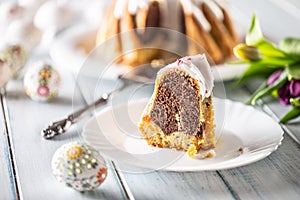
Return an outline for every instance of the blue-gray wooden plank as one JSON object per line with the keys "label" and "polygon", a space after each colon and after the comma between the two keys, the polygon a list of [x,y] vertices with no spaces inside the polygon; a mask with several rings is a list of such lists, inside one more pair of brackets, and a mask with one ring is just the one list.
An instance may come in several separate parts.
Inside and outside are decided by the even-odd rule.
{"label": "blue-gray wooden plank", "polygon": [[[0,103],[1,107],[0,108],[0,189],[0,199],[16,199],[16,196],[15,187],[13,175],[9,149],[7,138],[6,123],[3,116],[4,112],[2,108],[2,100]],[[0,96],[1,99],[3,97],[1,96]]]}
{"label": "blue-gray wooden plank", "polygon": [[[266,199],[282,199],[288,196],[291,199],[300,199],[300,168],[298,167],[300,160],[300,149],[298,144],[286,133],[284,135],[284,139],[281,146],[267,158],[252,164],[234,169],[228,170],[223,170],[219,172],[221,176],[223,176],[229,187],[236,191],[238,198],[245,199],[251,199],[255,198]],[[253,84],[248,84],[246,88],[232,88],[230,83],[226,83],[226,93],[228,98],[244,102],[248,100],[253,90]],[[262,110],[274,118],[274,113],[277,115],[282,115],[282,105],[280,105],[278,101],[269,103],[265,100],[265,104],[257,108]],[[294,124],[292,129],[288,126],[285,128],[293,133],[300,132],[300,123]],[[248,90],[252,87],[251,91]]]}
{"label": "blue-gray wooden plank", "polygon": [[9,83],[7,87],[7,93],[6,98],[8,103],[9,119],[8,119],[11,126],[11,130],[16,162],[16,168],[18,173],[19,187],[21,198],[28,199],[126,199],[126,195],[123,190],[115,173],[111,166],[109,166],[108,176],[104,183],[97,189],[91,192],[81,193],[75,191],[57,182],[52,175],[51,168],[51,158],[57,148],[66,143],[77,140],[81,140],[80,136],[82,124],[75,126],[69,130],[68,134],[63,135],[52,140],[46,140],[41,137],[40,132],[46,125],[59,119],[74,111],[75,109],[86,105],[80,96],[73,96],[75,83],[72,74],[65,71],[61,71],[62,78],[62,82],[59,95],[57,99],[51,102],[47,103],[36,102],[32,100],[25,94],[21,80],[15,80]]}

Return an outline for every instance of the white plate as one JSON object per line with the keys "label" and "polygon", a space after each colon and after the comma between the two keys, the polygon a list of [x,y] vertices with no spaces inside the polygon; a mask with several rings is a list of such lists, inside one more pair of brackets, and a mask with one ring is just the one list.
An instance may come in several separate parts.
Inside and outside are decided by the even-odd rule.
{"label": "white plate", "polygon": [[[53,44],[50,49],[50,55],[53,60],[60,66],[68,69],[77,75],[84,63],[87,57],[86,53],[81,50],[78,46],[79,42],[87,38],[96,38],[96,30],[95,29],[83,24],[79,24],[71,27],[67,30],[59,35],[55,40]],[[246,68],[246,65],[235,65],[221,64],[216,66],[212,66],[212,70],[214,77],[215,81],[229,80],[237,78]],[[81,72],[88,76],[94,77],[99,73],[94,73],[102,66],[99,66],[100,60],[96,60],[99,58],[89,58],[89,66],[84,68]],[[113,73],[106,73],[115,75],[112,77],[105,77],[108,78],[113,78],[124,72],[128,69],[131,69],[124,66],[121,66],[110,68]]]}
{"label": "white plate", "polygon": [[[97,148],[103,155],[119,163],[132,166],[156,170],[187,171],[194,171],[217,170],[232,168],[246,165],[267,157],[271,152],[275,151],[283,138],[283,132],[279,124],[265,114],[251,107],[240,103],[214,98],[215,122],[216,124],[218,141],[215,150],[216,156],[211,158],[202,159],[197,157],[195,158],[190,158],[183,152],[170,149],[164,149],[148,146],[146,142],[140,138],[140,134],[137,125],[142,112],[149,100],[145,99],[130,103],[113,107],[108,107],[97,114],[84,125],[83,136],[86,141]],[[242,154],[238,149],[243,149]]]}

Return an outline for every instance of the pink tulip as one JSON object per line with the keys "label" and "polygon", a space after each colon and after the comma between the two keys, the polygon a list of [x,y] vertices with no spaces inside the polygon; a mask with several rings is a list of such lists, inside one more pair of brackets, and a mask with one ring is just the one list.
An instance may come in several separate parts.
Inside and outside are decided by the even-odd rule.
{"label": "pink tulip", "polygon": [[279,100],[281,104],[285,105],[289,105],[290,104],[290,100],[291,98],[295,98],[300,96],[300,80],[291,80],[283,85],[278,91]]}
{"label": "pink tulip", "polygon": [[292,99],[293,98],[300,96],[300,80],[291,80],[290,83],[289,88]]}
{"label": "pink tulip", "polygon": [[271,85],[279,78],[282,73],[282,71],[280,70],[276,71],[275,71],[269,78],[267,82],[268,85],[270,86]]}

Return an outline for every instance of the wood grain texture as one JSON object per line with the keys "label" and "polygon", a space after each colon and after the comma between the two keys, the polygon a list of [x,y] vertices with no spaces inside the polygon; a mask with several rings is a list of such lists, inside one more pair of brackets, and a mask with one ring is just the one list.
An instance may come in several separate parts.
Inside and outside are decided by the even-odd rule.
{"label": "wood grain texture", "polygon": [[9,119],[11,124],[17,168],[19,177],[21,196],[25,199],[115,199],[124,199],[125,196],[114,173],[110,168],[107,179],[101,187],[91,192],[87,192],[83,194],[66,187],[57,182],[52,175],[51,168],[51,158],[57,148],[68,142],[82,139],[80,135],[82,123],[77,126],[71,127],[67,134],[58,137],[52,140],[46,140],[41,137],[40,133],[43,128],[51,122],[57,121],[74,111],[73,107],[76,108],[82,107],[84,103],[80,96],[76,96],[72,100],[74,89],[74,77],[69,73],[61,72],[62,80],[60,94],[57,99],[49,103],[43,103],[32,101],[25,94],[23,90],[22,81],[19,80],[11,82],[8,86],[7,95],[8,109],[10,114]]}
{"label": "wood grain texture", "polygon": [[[300,199],[300,170],[299,166],[300,150],[299,145],[286,134],[281,146],[267,158],[249,165],[228,170],[205,172],[193,172],[185,173],[154,171],[140,174],[126,173],[121,170],[115,171],[115,167],[108,161],[109,169],[108,178],[99,189],[84,194],[76,192],[57,183],[51,173],[50,162],[54,151],[60,146],[68,142],[81,139],[80,132],[84,121],[71,129],[68,134],[60,136],[53,140],[45,140],[41,138],[40,131],[50,122],[57,120],[73,111],[72,100],[74,81],[70,74],[63,72],[63,82],[59,98],[50,103],[40,103],[32,101],[24,94],[21,80],[14,81],[9,85],[7,96],[9,115],[8,120],[12,128],[13,144],[16,160],[20,193],[23,199],[124,199],[132,197],[138,199],[285,199]],[[274,20],[274,14],[280,12],[280,6],[267,4],[272,0],[264,1],[254,0],[247,4],[237,0],[230,0],[231,5],[239,7],[238,11],[243,25],[247,27],[254,9],[262,21],[263,31],[274,33],[270,38],[277,42],[285,36],[299,36],[300,29],[297,25],[290,26],[290,24],[298,24],[296,19],[287,12],[282,13],[279,20]],[[1,144],[6,144],[3,138],[3,127],[0,126],[1,135],[0,152],[0,199],[14,199],[14,194],[11,184],[10,172],[7,168],[7,147]],[[226,94],[229,99],[245,102],[249,97],[249,90],[245,88],[231,88],[230,83],[226,83]],[[280,117],[285,110],[276,102],[272,101],[267,105],[257,108],[263,110],[272,116]],[[87,102],[93,101],[95,91],[88,86],[81,88]],[[295,133],[299,132],[299,123],[294,123],[286,126],[286,130]],[[85,103],[79,96],[75,97],[74,107],[79,107]],[[266,7],[273,12],[265,12]],[[0,116],[0,125],[3,119]],[[118,169],[123,167],[118,165]]]}
{"label": "wood grain texture", "polygon": [[[0,199],[15,199],[15,194],[14,183],[12,175],[12,171],[11,167],[12,167],[9,159],[10,157],[8,149],[7,134],[6,127],[6,123],[3,116],[4,112],[2,108],[2,100],[0,103],[1,104],[0,109],[0,167],[0,186],[1,190],[0,195]],[[3,97],[1,96],[0,96],[1,99]]]}
{"label": "wood grain texture", "polygon": [[137,199],[234,199],[234,196],[230,192],[225,184],[216,172],[175,172],[153,171],[153,172],[142,174],[124,173],[123,175],[133,195]]}
{"label": "wood grain texture", "polygon": [[[299,199],[300,193],[300,170],[299,166],[300,158],[300,150],[299,146],[290,136],[285,133],[283,142],[276,151],[266,158],[262,160],[252,164],[234,169],[219,171],[220,175],[225,179],[229,187],[236,191],[239,198],[244,199],[251,199],[255,198],[264,199],[282,199],[286,197],[290,199]],[[246,101],[249,98],[252,91],[257,88],[258,82],[246,85],[248,89],[234,88],[236,89],[227,89],[227,97],[231,99]],[[270,100],[272,101],[265,101],[265,104],[257,109],[261,109],[271,116],[282,115],[283,111],[287,109],[278,103],[278,101]],[[295,134],[300,134],[299,123],[294,124],[285,128]],[[227,88],[229,88],[229,84],[227,84]]]}
{"label": "wood grain texture", "polygon": [[298,164],[300,161],[299,157],[300,153],[299,146],[288,136],[286,136],[281,146],[267,158],[252,164],[246,166],[233,169],[220,171],[220,173],[226,180],[228,184],[237,194],[239,198],[244,199],[283,199],[287,197],[290,199],[299,199],[300,193],[300,169]]}
{"label": "wood grain texture", "polygon": [[[260,100],[259,100],[258,104],[261,105],[262,109],[278,122],[292,107],[290,106],[283,106],[280,104],[278,99],[271,97],[267,97]],[[294,119],[289,122],[285,124],[281,124],[282,127],[288,135],[289,134],[299,145],[300,143],[300,128],[299,130],[300,124],[300,117]],[[256,80],[249,83],[247,85],[246,90],[248,90],[248,92],[252,93],[258,88],[261,83],[261,80]]]}

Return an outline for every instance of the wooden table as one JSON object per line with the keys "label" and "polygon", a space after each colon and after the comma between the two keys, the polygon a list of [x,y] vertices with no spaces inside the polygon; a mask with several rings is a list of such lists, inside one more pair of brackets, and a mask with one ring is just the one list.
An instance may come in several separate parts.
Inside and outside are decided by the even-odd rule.
{"label": "wooden table", "polygon": [[[246,166],[228,170],[201,172],[171,172],[155,171],[139,174],[121,172],[112,162],[108,161],[109,171],[108,177],[101,187],[94,191],[86,193],[79,193],[58,183],[51,174],[51,158],[56,149],[63,144],[72,141],[81,140],[81,128],[85,120],[75,126],[66,134],[51,140],[44,140],[39,133],[47,124],[62,117],[85,104],[84,98],[78,95],[72,98],[75,85],[75,78],[68,72],[61,72],[63,76],[63,82],[59,97],[51,103],[39,103],[31,100],[25,95],[21,80],[14,80],[8,85],[6,95],[1,97],[2,112],[5,117],[1,116],[1,143],[0,160],[1,164],[0,177],[1,190],[0,199],[111,199],[181,199],[185,198],[192,199],[250,199],[254,198],[281,199],[287,196],[291,199],[299,199],[300,195],[300,150],[299,145],[285,132],[282,145],[268,157],[255,163]],[[227,97],[234,100],[244,101],[248,98],[250,93],[248,88],[239,88],[231,89],[230,82],[225,84]],[[276,113],[276,108],[280,110],[281,106],[276,102],[260,107],[265,111],[273,116],[280,113]],[[300,131],[298,123],[284,128],[293,132]]]}
{"label": "wooden table", "polygon": [[[10,82],[7,87],[5,95],[1,96],[0,133],[0,199],[136,199],[285,199],[300,199],[300,146],[289,134],[300,134],[300,125],[299,120],[295,123],[283,127],[284,131],[284,139],[281,146],[267,158],[245,166],[227,170],[199,172],[177,172],[155,171],[139,174],[122,172],[113,162],[107,160],[109,169],[107,178],[101,187],[91,192],[79,193],[58,183],[52,175],[50,163],[53,154],[58,147],[68,142],[82,140],[81,132],[85,119],[70,129],[67,134],[59,136],[52,140],[44,140],[39,133],[48,124],[68,114],[92,100],[85,91],[78,91],[74,93],[76,82],[74,75],[68,71],[61,69],[62,85],[58,98],[50,103],[40,103],[31,100],[25,95],[21,78]],[[249,97],[255,86],[251,85],[241,88],[231,88],[231,82],[226,82],[225,85],[227,98],[237,101],[245,102]],[[288,110],[282,107],[276,100],[267,103],[263,102],[257,109],[261,109],[272,117],[277,120]],[[279,36],[275,34],[275,41]]]}

